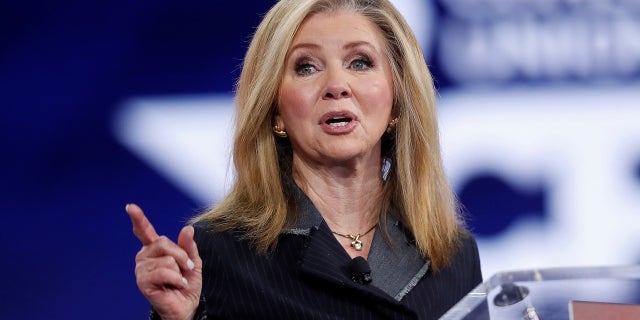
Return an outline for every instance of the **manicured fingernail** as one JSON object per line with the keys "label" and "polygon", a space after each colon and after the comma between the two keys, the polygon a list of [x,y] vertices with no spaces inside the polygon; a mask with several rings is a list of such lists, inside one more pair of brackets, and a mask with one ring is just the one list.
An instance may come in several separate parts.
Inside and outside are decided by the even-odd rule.
{"label": "manicured fingernail", "polygon": [[190,259],[188,259],[187,262],[187,266],[189,270],[193,270],[195,266],[194,262]]}
{"label": "manicured fingernail", "polygon": [[186,278],[182,277],[182,281],[185,286],[188,286],[188,282]]}
{"label": "manicured fingernail", "polygon": [[128,210],[128,208],[130,205],[128,202],[125,206],[125,210]]}

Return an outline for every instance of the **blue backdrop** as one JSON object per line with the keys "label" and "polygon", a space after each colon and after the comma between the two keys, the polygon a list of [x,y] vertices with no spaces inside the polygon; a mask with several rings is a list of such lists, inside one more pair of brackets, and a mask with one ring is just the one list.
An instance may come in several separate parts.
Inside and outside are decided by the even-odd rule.
{"label": "blue backdrop", "polygon": [[[2,156],[0,162],[2,170],[1,209],[3,230],[0,234],[2,253],[0,303],[2,319],[138,319],[147,316],[149,306],[136,287],[134,273],[134,257],[140,246],[133,234],[124,207],[127,202],[139,203],[150,216],[158,231],[174,238],[186,220],[208,204],[179,186],[120,143],[114,134],[113,122],[120,105],[132,97],[222,94],[231,95],[251,33],[273,1],[133,1],[3,1],[0,5],[0,88]],[[516,71],[491,74],[478,70],[465,73],[456,69],[448,48],[437,39],[447,31],[465,39],[470,23],[465,20],[469,12],[424,0],[441,24],[436,24],[427,52],[438,87],[443,93],[469,89],[470,83],[492,81],[503,87],[516,83],[536,87],[545,81],[579,83],[602,74],[617,87],[622,82],[637,81],[639,68],[634,64],[622,71],[606,65],[602,69],[611,71],[584,75],[580,70],[563,75],[542,68],[536,73],[519,66]],[[538,221],[549,219],[551,190],[544,179],[521,189],[491,170],[479,170],[456,183],[457,190],[467,210],[471,229],[481,238],[501,234],[522,215]],[[640,148],[629,154],[632,181],[631,194],[637,195],[640,178]],[[487,26],[487,16],[500,14],[488,10],[480,25]],[[640,145],[635,134],[630,144]],[[640,257],[635,253],[630,260],[639,261]]]}
{"label": "blue backdrop", "polygon": [[0,90],[1,94],[2,188],[1,198],[3,230],[0,234],[3,254],[0,302],[2,319],[142,319],[148,314],[148,305],[136,288],[134,273],[134,257],[139,247],[124,209],[126,202],[137,202],[151,214],[158,230],[169,235],[176,235],[184,221],[202,206],[166,180],[117,142],[112,133],[111,124],[115,108],[129,96],[192,93],[230,92],[251,33],[270,3],[263,1],[226,2],[196,1],[188,3],[174,1],[3,1],[0,5]]}

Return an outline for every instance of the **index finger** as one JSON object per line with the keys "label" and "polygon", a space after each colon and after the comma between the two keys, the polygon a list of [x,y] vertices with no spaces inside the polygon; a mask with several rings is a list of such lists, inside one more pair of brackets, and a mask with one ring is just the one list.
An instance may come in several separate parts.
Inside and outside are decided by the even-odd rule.
{"label": "index finger", "polygon": [[137,238],[141,241],[143,245],[149,245],[159,237],[155,230],[153,226],[144,214],[141,208],[134,204],[127,204],[125,208],[132,222],[133,226],[133,231]]}

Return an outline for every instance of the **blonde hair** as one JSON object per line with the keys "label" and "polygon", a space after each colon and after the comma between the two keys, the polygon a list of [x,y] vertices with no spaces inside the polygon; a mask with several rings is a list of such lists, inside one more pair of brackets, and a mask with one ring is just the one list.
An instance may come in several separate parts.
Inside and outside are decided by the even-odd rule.
{"label": "blonde hair", "polygon": [[394,91],[393,113],[400,119],[393,134],[383,137],[383,156],[392,164],[384,185],[383,196],[384,207],[396,207],[400,219],[411,232],[422,255],[429,258],[435,271],[447,264],[459,242],[462,226],[455,205],[455,199],[445,175],[441,160],[436,111],[435,91],[432,79],[419,46],[409,26],[399,12],[386,0],[280,0],[265,16],[256,31],[246,55],[241,75],[236,88],[236,128],[233,157],[236,174],[236,180],[228,195],[213,208],[191,220],[192,222],[208,220],[216,230],[243,229],[245,238],[251,241],[258,252],[265,252],[275,247],[281,231],[296,222],[297,214],[292,198],[291,173],[292,152],[289,143],[277,140],[272,133],[273,120],[288,49],[299,27],[305,18],[316,13],[346,11],[362,14],[378,26],[386,42],[388,58],[393,73]]}

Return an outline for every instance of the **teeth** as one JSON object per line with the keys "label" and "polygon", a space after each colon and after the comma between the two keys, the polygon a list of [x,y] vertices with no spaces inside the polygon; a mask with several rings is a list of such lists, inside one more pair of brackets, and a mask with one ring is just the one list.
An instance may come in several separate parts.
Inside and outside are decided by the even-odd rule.
{"label": "teeth", "polygon": [[331,118],[326,122],[326,123],[332,126],[337,127],[346,126],[351,120],[350,118],[343,116],[335,116]]}

